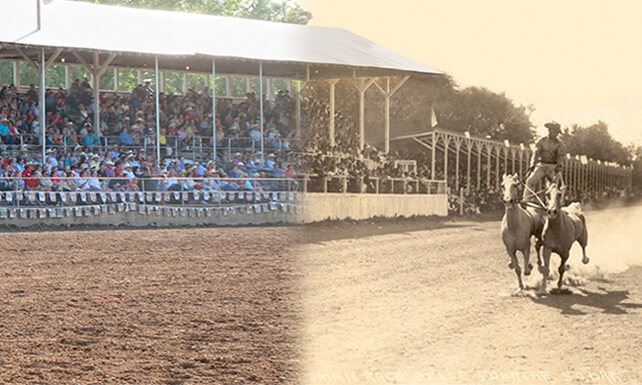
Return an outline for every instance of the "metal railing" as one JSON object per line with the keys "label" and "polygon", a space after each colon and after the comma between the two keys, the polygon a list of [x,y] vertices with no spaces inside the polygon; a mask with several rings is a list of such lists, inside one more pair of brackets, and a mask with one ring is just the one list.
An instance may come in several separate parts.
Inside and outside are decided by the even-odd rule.
{"label": "metal railing", "polygon": [[327,193],[360,193],[383,194],[446,194],[446,181],[424,179],[381,177],[367,177],[333,176],[303,175],[304,192]]}
{"label": "metal railing", "polygon": [[[200,159],[211,156],[213,150],[211,137],[199,136],[193,136],[189,138],[181,138],[177,136],[165,136],[165,144],[161,144],[161,149],[172,149],[172,155],[187,156],[193,159]],[[119,136],[102,136],[93,144],[92,149],[109,149],[117,145],[121,148],[128,150],[153,150],[156,145],[156,138],[153,134],[140,137],[136,137],[133,144],[124,144]],[[249,137],[225,137],[217,141],[217,153],[225,152],[229,155],[236,152],[244,152],[248,151],[255,152],[260,150],[260,141]],[[41,148],[38,137],[33,134],[23,134],[16,137],[16,143],[2,145],[9,150],[20,150],[38,152]],[[81,136],[77,137],[79,143],[74,143],[71,137],[63,137],[60,144],[47,143],[46,147],[66,151],[71,150],[77,146],[85,147]],[[264,143],[266,151],[276,151],[289,150],[289,141],[285,139],[265,139]]]}

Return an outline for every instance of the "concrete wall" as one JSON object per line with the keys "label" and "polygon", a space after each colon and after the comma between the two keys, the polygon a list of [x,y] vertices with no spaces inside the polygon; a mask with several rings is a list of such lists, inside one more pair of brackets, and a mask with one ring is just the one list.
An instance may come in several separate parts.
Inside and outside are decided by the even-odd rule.
{"label": "concrete wall", "polygon": [[376,216],[387,217],[401,216],[405,217],[416,216],[448,216],[448,210],[447,194],[423,195],[364,194],[322,193],[308,193],[299,195],[300,204],[304,209],[298,218],[300,222],[307,223],[332,219],[353,219],[358,220],[371,218]]}
{"label": "concrete wall", "polygon": [[273,210],[249,213],[243,208],[230,212],[225,215],[221,212],[213,216],[196,215],[187,213],[168,215],[157,212],[146,213],[134,210],[130,211],[105,213],[93,213],[87,216],[72,216],[37,218],[31,217],[0,218],[0,227],[18,227],[23,228],[35,226],[55,227],[84,226],[117,226],[140,227],[253,225],[310,223],[329,219],[333,220],[352,219],[360,220],[374,217],[447,216],[447,194],[425,195],[365,194],[325,193],[306,193],[296,197],[298,209],[290,205],[288,210]]}

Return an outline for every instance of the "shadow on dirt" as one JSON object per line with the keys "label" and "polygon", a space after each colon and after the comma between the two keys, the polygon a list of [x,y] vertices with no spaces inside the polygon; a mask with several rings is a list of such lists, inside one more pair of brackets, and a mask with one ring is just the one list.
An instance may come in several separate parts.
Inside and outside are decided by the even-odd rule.
{"label": "shadow on dirt", "polygon": [[569,295],[549,295],[542,297],[530,297],[533,302],[561,310],[561,313],[567,315],[586,315],[587,313],[575,307],[577,305],[600,309],[605,313],[610,314],[628,314],[628,309],[642,309],[642,303],[624,303],[629,297],[629,290],[623,290],[609,291],[600,287],[598,291],[590,291],[585,289],[579,288],[579,293],[576,292]]}

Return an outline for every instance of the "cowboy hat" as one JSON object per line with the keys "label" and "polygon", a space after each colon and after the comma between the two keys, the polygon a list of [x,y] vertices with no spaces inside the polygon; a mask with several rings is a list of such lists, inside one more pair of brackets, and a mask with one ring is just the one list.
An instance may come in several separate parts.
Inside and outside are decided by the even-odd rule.
{"label": "cowboy hat", "polygon": [[561,131],[561,125],[558,123],[554,121],[553,121],[545,124],[544,126],[549,129],[559,131],[557,132]]}

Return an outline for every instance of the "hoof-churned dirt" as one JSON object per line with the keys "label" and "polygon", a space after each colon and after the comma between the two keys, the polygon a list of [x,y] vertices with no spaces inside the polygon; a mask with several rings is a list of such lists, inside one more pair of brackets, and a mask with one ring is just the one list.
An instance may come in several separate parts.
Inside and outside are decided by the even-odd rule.
{"label": "hoof-churned dirt", "polygon": [[297,230],[292,228],[227,228],[211,229],[135,230],[3,233],[0,237],[0,383],[19,384],[297,384],[297,281],[293,258],[287,246],[292,244]]}
{"label": "hoof-churned dirt", "polygon": [[[308,385],[380,385],[384,384],[443,385],[485,384],[489,385],[620,384],[639,385],[642,380],[642,277],[640,242],[641,209],[623,209],[587,213],[590,265],[583,266],[577,252],[571,257],[568,275],[572,294],[537,296],[533,288],[514,296],[517,286],[516,274],[507,267],[509,259],[499,236],[500,222],[427,221],[415,220],[329,225],[307,235],[308,243],[299,252],[304,270],[303,374],[301,383]],[[532,287],[539,283],[541,276],[535,268],[526,282]],[[549,290],[556,286],[556,280],[548,283]]]}
{"label": "hoof-churned dirt", "polygon": [[529,289],[516,293],[516,281],[499,237],[499,221],[459,221],[418,219],[325,224],[296,228],[258,228],[93,231],[3,233],[0,237],[0,384],[267,384],[344,385],[375,384],[591,385],[614,384],[639,385],[642,378],[642,260],[639,250],[641,207],[587,213],[590,264],[582,265],[578,253],[572,255],[567,280],[571,295],[554,295],[555,281],[549,282],[549,295],[538,296],[534,288],[542,277],[536,268],[526,280]]}

